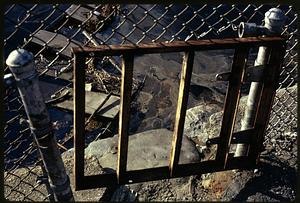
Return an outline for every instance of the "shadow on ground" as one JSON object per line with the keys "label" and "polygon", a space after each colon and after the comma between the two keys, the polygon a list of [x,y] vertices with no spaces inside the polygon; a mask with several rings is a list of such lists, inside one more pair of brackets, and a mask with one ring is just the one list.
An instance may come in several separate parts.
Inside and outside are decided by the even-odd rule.
{"label": "shadow on ground", "polygon": [[[242,172],[238,172],[235,177],[232,186],[231,184],[225,193],[225,199],[233,201],[291,201],[295,199],[296,183],[297,176],[296,173],[296,169],[272,157],[266,157],[261,163],[258,168],[258,172],[254,173],[252,171]],[[242,188],[239,192],[238,188]]]}

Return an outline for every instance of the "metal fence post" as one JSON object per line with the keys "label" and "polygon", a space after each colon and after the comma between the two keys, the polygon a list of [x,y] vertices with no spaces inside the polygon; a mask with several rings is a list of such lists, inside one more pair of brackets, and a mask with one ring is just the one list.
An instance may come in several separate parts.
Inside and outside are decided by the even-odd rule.
{"label": "metal fence post", "polygon": [[41,153],[42,159],[46,169],[51,187],[52,188],[57,201],[74,201],[73,194],[70,185],[70,181],[65,169],[57,144],[56,139],[53,133],[49,116],[43,97],[40,91],[37,72],[35,68],[33,54],[23,49],[18,49],[11,52],[6,61],[6,62],[14,76],[18,89],[20,95],[28,118],[32,134],[34,135],[34,138],[38,145],[39,150]]}
{"label": "metal fence post", "polygon": [[[284,14],[280,9],[276,8],[272,8],[265,13],[265,22],[264,26],[258,26],[253,23],[241,23],[239,29],[239,37],[243,37],[251,35],[252,36],[263,35],[261,34],[268,35],[280,35],[285,22],[286,18]],[[247,102],[247,106],[245,112],[242,122],[241,131],[246,130],[252,128],[254,124],[257,109],[262,88],[262,82],[251,82],[251,84]],[[253,66],[266,65],[269,55],[270,49],[266,47],[259,47],[258,55]],[[235,156],[246,156],[248,152],[248,144],[238,144],[235,152]]]}

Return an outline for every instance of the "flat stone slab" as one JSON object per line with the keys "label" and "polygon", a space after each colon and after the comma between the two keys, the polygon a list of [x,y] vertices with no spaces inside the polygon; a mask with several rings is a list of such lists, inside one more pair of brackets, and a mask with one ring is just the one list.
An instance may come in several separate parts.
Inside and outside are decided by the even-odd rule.
{"label": "flat stone slab", "polygon": [[[119,112],[120,107],[119,106],[120,101],[120,97],[113,95],[111,95],[109,99],[105,103],[97,114],[97,115],[110,119],[114,119]],[[85,93],[85,113],[90,115],[94,113],[94,112],[98,107],[105,99],[107,95],[107,94],[99,92],[95,92],[87,91]],[[73,97],[71,97],[71,98],[55,104],[52,106],[54,106],[71,111],[73,111],[74,106],[73,101]],[[73,91],[74,90],[70,88],[72,93]]]}
{"label": "flat stone slab", "polygon": [[89,17],[91,14],[92,10],[88,9],[78,5],[72,5],[66,10],[66,14],[68,14],[69,15],[71,19],[75,20],[79,23],[85,22],[87,20],[96,20],[99,19],[95,16],[97,15],[92,15],[89,19]]}
{"label": "flat stone slab", "polygon": [[[172,135],[172,131],[165,129],[155,129],[136,134],[129,136],[128,159],[127,166],[127,170],[133,170],[165,166],[169,166],[169,161],[171,149]],[[102,168],[110,168],[116,170],[117,160],[118,134],[113,137],[92,142],[85,150],[85,158],[88,160],[95,158],[98,160]],[[183,136],[182,146],[181,150],[179,164],[193,163],[200,162],[200,157],[195,144],[191,141],[185,136]],[[73,155],[73,149],[64,153],[65,159],[70,159]]]}
{"label": "flat stone slab", "polygon": [[52,49],[52,51],[57,52],[61,50],[60,56],[62,56],[68,59],[70,59],[72,57],[71,50],[73,47],[77,47],[82,45],[82,43],[78,41],[72,39],[70,43],[68,39],[66,36],[52,32],[44,30],[39,30],[38,32],[33,35],[31,42],[42,47],[46,46],[45,45],[45,43],[47,43],[47,47]]}

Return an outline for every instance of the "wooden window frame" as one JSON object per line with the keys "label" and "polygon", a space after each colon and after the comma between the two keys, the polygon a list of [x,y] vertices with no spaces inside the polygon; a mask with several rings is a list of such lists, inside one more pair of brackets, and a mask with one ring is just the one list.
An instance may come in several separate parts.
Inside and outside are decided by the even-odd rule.
{"label": "wooden window frame", "polygon": [[[80,190],[111,186],[117,184],[126,184],[149,181],[173,178],[214,172],[235,169],[248,169],[256,166],[268,121],[271,108],[278,82],[280,70],[282,64],[285,51],[286,39],[282,37],[250,37],[248,38],[236,38],[205,40],[200,40],[178,41],[168,43],[162,42],[158,43],[114,45],[103,45],[95,47],[77,47],[72,49],[74,57],[74,125],[75,161],[74,165],[75,183],[75,190]],[[182,66],[178,100],[169,166],[127,171],[128,131],[130,116],[130,105],[134,59],[135,54],[169,53],[172,52],[185,52]],[[218,49],[234,49],[235,51],[232,67],[225,99],[224,110],[220,135],[215,141],[218,146],[215,160],[202,161],[198,163],[178,164],[188,99],[188,95],[195,52],[206,50],[216,50]],[[88,176],[84,176],[84,167],[85,129],[84,125],[85,115],[85,90],[84,86],[85,80],[85,62],[87,57],[103,57],[106,56],[122,56],[122,76],[119,121],[118,161],[116,173],[94,175]],[[254,127],[250,129],[233,133],[233,128],[239,100],[241,87],[245,71],[245,67],[248,56],[249,48],[263,46],[271,48],[271,52],[269,58],[268,63],[265,68],[263,80],[263,87]],[[248,156],[238,157],[233,157],[229,156],[229,144],[246,143],[250,145]]]}

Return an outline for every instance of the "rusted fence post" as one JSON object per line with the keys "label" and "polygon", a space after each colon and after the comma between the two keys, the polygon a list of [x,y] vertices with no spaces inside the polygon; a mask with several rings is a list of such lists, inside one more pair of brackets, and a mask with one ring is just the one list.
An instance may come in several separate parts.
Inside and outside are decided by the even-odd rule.
{"label": "rusted fence post", "polygon": [[42,159],[48,174],[48,179],[57,201],[74,201],[73,193],[70,186],[70,182],[63,163],[52,128],[48,112],[42,95],[40,91],[37,72],[35,68],[33,54],[23,49],[17,49],[10,53],[6,61],[6,62],[14,76],[27,116],[29,120],[31,131],[41,153]]}
{"label": "rusted fence post", "polygon": [[[246,37],[262,35],[266,35],[273,36],[280,35],[285,22],[286,18],[284,14],[280,9],[276,8],[272,8],[267,12],[265,14],[265,22],[264,26],[258,26],[253,23],[241,23],[239,27],[239,37]],[[262,82],[251,82],[251,85],[247,101],[247,105],[242,123],[241,130],[246,130],[252,128],[254,124],[258,105],[262,88]],[[258,54],[254,66],[266,65],[270,53],[270,49],[263,46],[259,48]],[[248,144],[238,144],[235,152],[235,156],[246,156],[248,152]]]}

